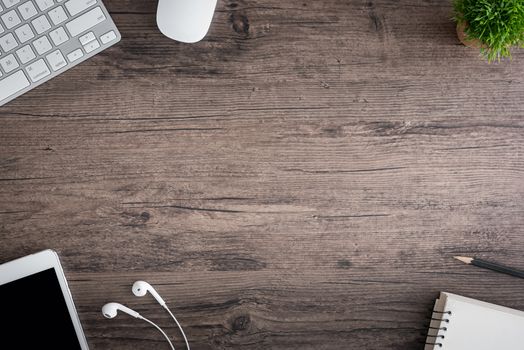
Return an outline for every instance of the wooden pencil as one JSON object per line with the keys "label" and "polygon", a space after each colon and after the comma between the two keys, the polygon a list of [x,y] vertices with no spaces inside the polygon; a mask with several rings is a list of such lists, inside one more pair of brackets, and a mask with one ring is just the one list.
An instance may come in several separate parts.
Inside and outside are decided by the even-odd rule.
{"label": "wooden pencil", "polygon": [[470,264],[479,267],[499,272],[507,274],[513,276],[517,277],[524,278],[524,271],[505,266],[495,263],[480,259],[468,257],[456,256],[454,258],[467,264]]}

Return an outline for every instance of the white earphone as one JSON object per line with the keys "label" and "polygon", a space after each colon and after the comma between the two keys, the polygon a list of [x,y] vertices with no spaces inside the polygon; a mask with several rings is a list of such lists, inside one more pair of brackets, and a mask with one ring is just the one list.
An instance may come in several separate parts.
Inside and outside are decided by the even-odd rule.
{"label": "white earphone", "polygon": [[171,311],[167,306],[165,301],[162,298],[150,284],[144,281],[136,281],[132,287],[132,291],[135,296],[140,297],[144,296],[149,292],[157,301],[170,315],[177,325],[184,339],[186,346],[187,350],[190,350],[190,346],[184,331],[182,327],[176,318]]}
{"label": "white earphone", "polygon": [[159,330],[169,343],[172,349],[172,350],[176,350],[175,349],[171,341],[164,331],[161,328],[151,321],[142,316],[137,312],[121,304],[112,302],[105,304],[102,308],[102,312],[105,317],[111,319],[117,316],[119,310],[135,318],[141,319],[147,322],[152,325],[158,330]]}
{"label": "white earphone", "polygon": [[[166,303],[151,285],[144,281],[136,281],[132,287],[133,294],[138,297],[143,297],[149,292],[157,301],[168,312],[175,322],[181,333],[186,344],[187,350],[190,350],[189,342],[180,324],[173,314],[167,306]],[[102,312],[105,317],[110,319],[116,317],[119,310],[135,318],[141,319],[152,325],[160,331],[167,340],[173,350],[175,349],[170,339],[162,329],[154,323],[142,316],[137,312],[121,304],[112,302],[105,304],[102,308]]]}
{"label": "white earphone", "polygon": [[152,296],[156,299],[159,304],[164,307],[166,306],[166,303],[156,291],[150,284],[144,281],[137,281],[133,284],[132,289],[132,291],[134,295],[138,297],[142,297],[146,295],[148,291],[149,292],[150,292]]}
{"label": "white earphone", "polygon": [[102,309],[102,312],[105,317],[111,319],[117,316],[118,310],[119,310],[135,318],[141,318],[140,314],[129,308],[121,304],[112,302],[104,305]]}

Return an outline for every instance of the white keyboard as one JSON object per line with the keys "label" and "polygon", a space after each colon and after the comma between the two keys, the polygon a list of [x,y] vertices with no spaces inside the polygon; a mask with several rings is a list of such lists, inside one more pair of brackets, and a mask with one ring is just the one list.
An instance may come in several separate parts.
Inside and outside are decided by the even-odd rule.
{"label": "white keyboard", "polygon": [[0,106],[56,76],[118,42],[121,36],[103,4],[100,0],[0,0]]}

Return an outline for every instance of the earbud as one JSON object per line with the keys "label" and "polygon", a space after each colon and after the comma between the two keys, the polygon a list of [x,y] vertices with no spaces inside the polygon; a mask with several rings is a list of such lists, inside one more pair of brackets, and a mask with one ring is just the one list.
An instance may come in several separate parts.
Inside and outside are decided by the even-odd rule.
{"label": "earbud", "polygon": [[[133,294],[138,297],[143,297],[149,292],[157,301],[171,316],[177,325],[186,343],[187,350],[190,350],[189,342],[179,322],[167,306],[165,302],[151,285],[144,281],[136,281],[132,287]],[[121,311],[135,318],[141,319],[150,324],[160,331],[169,343],[172,349],[175,350],[174,346],[169,338],[161,328],[157,325],[133,310],[121,304],[112,302],[104,305],[102,309],[102,312],[105,317],[111,319],[117,316],[118,311]]]}
{"label": "earbud", "polygon": [[135,318],[142,318],[139,313],[138,313],[131,309],[121,304],[112,302],[113,303],[108,303],[103,306],[102,308],[102,312],[105,317],[111,319],[117,316],[118,311],[121,311]]}
{"label": "earbud", "polygon": [[170,315],[173,319],[177,325],[185,341],[187,350],[191,350],[190,349],[189,343],[182,327],[165,302],[156,291],[150,284],[144,281],[136,281],[132,287],[132,291],[135,296],[140,297],[144,296],[149,292],[157,301]]}
{"label": "earbud", "polygon": [[148,291],[154,297],[161,306],[166,307],[166,303],[156,291],[150,284],[144,281],[137,281],[133,284],[132,289],[132,291],[134,295],[138,297],[142,297],[146,295]]}
{"label": "earbud", "polygon": [[163,335],[170,345],[171,349],[176,350],[169,338],[166,334],[159,326],[154,323],[133,310],[121,304],[112,302],[105,304],[102,308],[102,312],[105,317],[111,319],[117,316],[118,311],[121,311],[131,316],[142,320],[148,323],[156,328]]}

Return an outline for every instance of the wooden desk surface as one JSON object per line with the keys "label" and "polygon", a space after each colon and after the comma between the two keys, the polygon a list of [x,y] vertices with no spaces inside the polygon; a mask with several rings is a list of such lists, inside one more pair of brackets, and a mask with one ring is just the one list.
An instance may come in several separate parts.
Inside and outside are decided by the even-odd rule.
{"label": "wooden desk surface", "polygon": [[123,36],[123,42],[0,109],[0,261],[5,261],[50,247],[60,253],[91,349],[169,349],[160,335],[146,324],[125,316],[106,321],[99,310],[108,301],[122,302],[158,322],[182,344],[167,314],[150,298],[135,298],[129,289],[135,280],[144,279],[155,285],[179,317],[196,349],[419,349],[427,316],[440,289],[524,310],[524,281],[460,264],[450,258],[458,253],[476,255],[524,268],[524,51],[515,51],[514,61],[489,65],[457,42],[449,0],[293,1],[268,0],[220,1],[209,37],[196,45],[178,44],[160,35],[155,24],[156,0],[104,0]]}

